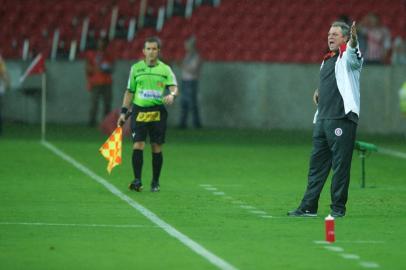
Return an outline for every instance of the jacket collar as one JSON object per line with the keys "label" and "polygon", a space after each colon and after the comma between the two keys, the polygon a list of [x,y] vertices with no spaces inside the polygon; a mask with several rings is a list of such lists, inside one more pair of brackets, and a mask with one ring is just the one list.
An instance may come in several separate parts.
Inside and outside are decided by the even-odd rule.
{"label": "jacket collar", "polygon": [[342,43],[344,44],[340,45],[339,49],[339,53],[340,53],[339,55],[340,59],[345,51],[346,51],[347,45],[346,43]]}
{"label": "jacket collar", "polygon": [[[338,52],[339,52],[339,57],[341,58],[344,52],[346,51],[347,45],[345,42],[344,44],[340,45]],[[326,53],[323,58],[323,62],[324,61],[335,56],[337,52],[333,51],[329,51],[331,52]]]}
{"label": "jacket collar", "polygon": [[326,53],[323,58],[323,61],[325,61],[329,59],[330,58],[334,57],[336,53],[337,52],[331,51],[327,53]]}

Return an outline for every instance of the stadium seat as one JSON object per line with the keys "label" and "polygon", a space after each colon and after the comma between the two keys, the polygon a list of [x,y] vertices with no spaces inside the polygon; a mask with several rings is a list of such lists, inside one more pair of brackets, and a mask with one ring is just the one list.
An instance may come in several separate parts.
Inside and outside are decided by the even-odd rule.
{"label": "stadium seat", "polygon": [[[184,52],[183,43],[193,33],[196,37],[203,56],[209,60],[218,61],[277,61],[281,62],[318,63],[326,47],[327,26],[341,14],[345,14],[358,21],[370,11],[378,13],[393,35],[406,37],[406,10],[403,0],[349,0],[344,3],[339,0],[322,1],[316,0],[222,0],[220,6],[200,5],[193,13],[192,18],[187,19],[177,16],[166,19],[162,31],[158,33],[152,28],[137,29],[135,40],[129,43],[123,39],[119,42],[113,41],[109,50],[117,57],[127,59],[140,56],[136,50],[148,35],[157,35],[162,38],[168,59],[181,60]],[[110,24],[112,5],[110,0],[95,0],[77,1],[74,5],[68,0],[60,0],[57,5],[51,0],[43,0],[40,5],[34,0],[17,1],[13,0],[2,0],[0,7],[0,33],[2,54],[7,58],[20,57],[24,38],[29,38],[33,49],[49,50],[54,30],[60,28],[61,39],[69,42],[74,39],[79,40],[83,21],[85,17],[90,17],[90,27],[98,33],[102,30],[108,31]],[[139,1],[117,0],[113,2],[119,7],[119,16],[125,17],[127,26],[131,17],[138,18],[140,8]],[[166,0],[149,0],[148,5],[156,13],[159,7],[166,6]],[[71,26],[73,18],[77,20],[76,28]],[[226,42],[227,46],[218,45]],[[185,5],[187,0],[182,0]]]}

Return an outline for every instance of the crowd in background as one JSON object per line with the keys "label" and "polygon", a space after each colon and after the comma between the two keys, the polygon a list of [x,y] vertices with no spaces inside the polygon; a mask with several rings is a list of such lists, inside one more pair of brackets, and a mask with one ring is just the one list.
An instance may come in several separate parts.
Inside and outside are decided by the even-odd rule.
{"label": "crowd in background", "polygon": [[[392,64],[396,65],[401,64],[406,64],[406,40],[400,36],[392,37],[390,29],[382,24],[380,17],[375,13],[372,12],[365,15],[358,24],[358,30],[360,49],[363,54],[366,64]],[[351,19],[346,15],[342,15],[337,19],[351,25]]]}

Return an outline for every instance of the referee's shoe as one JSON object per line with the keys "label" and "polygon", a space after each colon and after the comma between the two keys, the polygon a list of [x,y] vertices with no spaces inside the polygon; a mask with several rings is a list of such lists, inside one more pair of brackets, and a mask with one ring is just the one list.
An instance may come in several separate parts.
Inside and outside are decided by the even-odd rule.
{"label": "referee's shoe", "polygon": [[152,181],[151,186],[151,192],[159,192],[160,190],[160,186],[158,182]]}
{"label": "referee's shoe", "polygon": [[129,184],[128,188],[131,190],[133,190],[137,192],[141,192],[143,188],[141,180],[137,179],[134,180],[134,181]]}

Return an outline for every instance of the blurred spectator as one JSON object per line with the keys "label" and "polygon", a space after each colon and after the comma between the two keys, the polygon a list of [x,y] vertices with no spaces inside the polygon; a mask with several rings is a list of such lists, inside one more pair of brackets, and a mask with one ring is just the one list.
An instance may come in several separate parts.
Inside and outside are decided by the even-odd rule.
{"label": "blurred spectator", "polygon": [[105,29],[101,29],[99,33],[99,39],[103,39],[106,40],[108,39],[107,30]]}
{"label": "blurred spectator", "polygon": [[200,119],[197,99],[198,91],[198,83],[202,61],[197,50],[196,45],[196,40],[194,35],[185,41],[185,46],[186,54],[184,58],[181,66],[182,70],[181,101],[181,116],[179,126],[179,128],[186,128],[189,111],[191,111],[193,118],[193,124],[195,128],[201,128],[201,123]]}
{"label": "blurred spectator", "polygon": [[115,31],[115,37],[121,39],[127,39],[128,31],[126,24],[126,18],[121,16],[121,17],[118,18]]}
{"label": "blurred spectator", "polygon": [[174,2],[173,11],[173,15],[176,16],[185,16],[185,8],[186,10],[185,4],[181,1],[183,0],[175,0]]}
{"label": "blurred spectator", "polygon": [[104,118],[111,111],[112,97],[112,60],[108,54],[106,53],[107,43],[106,39],[98,39],[97,44],[97,50],[91,50],[86,53],[86,59],[87,61],[86,66],[87,78],[88,82],[87,87],[90,92],[91,96],[91,103],[89,119],[89,126],[95,126],[97,121],[99,102],[101,99],[103,102],[104,110],[103,114]]}
{"label": "blurred spectator", "polygon": [[390,51],[391,45],[391,37],[389,29],[381,24],[379,16],[373,13],[368,13],[366,18],[362,20],[360,30],[361,34],[365,35],[367,44],[366,45],[366,50],[364,54],[366,63],[383,64],[388,59]]}
{"label": "blurred spectator", "polygon": [[[69,57],[69,51],[66,45],[65,41],[61,40],[58,45],[56,56],[57,59],[60,60],[67,60]],[[33,55],[35,55],[34,53]]]}
{"label": "blurred spectator", "polygon": [[3,106],[3,96],[5,92],[9,85],[9,78],[5,63],[1,55],[0,56],[0,135],[2,134],[3,128],[2,110]]}
{"label": "blurred spectator", "polygon": [[144,19],[144,27],[151,27],[155,28],[156,26],[157,19],[155,15],[154,16],[154,11],[152,7],[148,7],[146,11],[146,13]]}
{"label": "blurred spectator", "polygon": [[41,30],[41,34],[43,38],[48,38],[49,37],[49,33],[47,28],[44,28]]}
{"label": "blurred spectator", "polygon": [[207,5],[214,6],[219,4],[219,0],[202,0],[201,3],[202,1],[202,5]]}
{"label": "blurred spectator", "polygon": [[15,58],[20,57],[21,57],[21,51],[18,44],[19,43],[17,39],[14,36],[11,41],[11,48],[10,55]]}
{"label": "blurred spectator", "polygon": [[402,65],[406,65],[406,41],[399,36],[394,40],[393,44],[392,51],[391,63],[396,65],[400,64]]}
{"label": "blurred spectator", "polygon": [[71,22],[71,26],[72,30],[77,30],[75,29],[79,27],[79,23],[80,21],[78,16],[74,15],[72,18]]}
{"label": "blurred spectator", "polygon": [[95,50],[96,48],[96,33],[95,29],[89,29],[86,42],[86,50]]}

